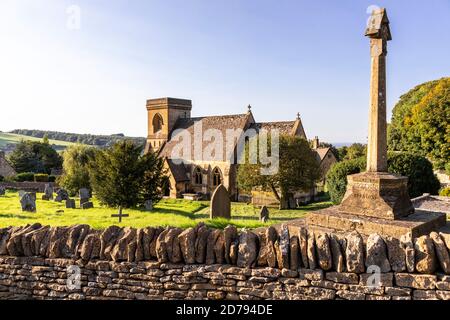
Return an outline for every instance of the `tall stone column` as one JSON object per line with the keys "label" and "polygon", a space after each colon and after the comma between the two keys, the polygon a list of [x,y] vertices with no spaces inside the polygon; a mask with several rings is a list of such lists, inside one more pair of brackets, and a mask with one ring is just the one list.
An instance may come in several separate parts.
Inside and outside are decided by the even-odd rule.
{"label": "tall stone column", "polygon": [[387,40],[382,38],[370,38],[371,58],[371,69],[370,92],[369,128],[367,159],[367,172],[387,172],[387,135],[386,112],[386,68]]}

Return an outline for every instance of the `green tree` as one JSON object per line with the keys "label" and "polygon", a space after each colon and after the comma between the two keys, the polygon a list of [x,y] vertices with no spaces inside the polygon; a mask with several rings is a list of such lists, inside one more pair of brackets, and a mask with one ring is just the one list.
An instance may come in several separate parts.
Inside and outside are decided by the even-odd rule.
{"label": "green tree", "polygon": [[366,155],[367,150],[367,146],[363,144],[359,143],[354,143],[348,147],[346,151],[345,157],[342,159],[347,160],[357,159]]}
{"label": "green tree", "polygon": [[83,145],[75,145],[67,148],[63,153],[63,175],[58,178],[58,184],[65,188],[69,193],[72,196],[76,195],[81,188],[87,188],[91,190],[89,171],[89,162],[94,160],[98,150],[94,148]]}
{"label": "green tree", "polygon": [[62,158],[50,145],[42,142],[32,141],[22,141],[16,145],[16,147],[9,157],[9,161],[18,173],[24,172],[45,173],[50,174],[52,169],[60,169],[62,165]]}
{"label": "green tree", "polygon": [[[274,175],[266,175],[262,174],[260,169],[264,167],[258,160],[258,164],[250,164],[248,160],[249,144],[246,148],[246,160],[244,164],[239,165],[237,179],[239,187],[248,191],[254,188],[260,188],[267,191],[271,191],[280,203],[280,208],[285,209],[289,207],[287,200],[290,192],[301,190],[307,191],[311,189],[318,180],[320,175],[318,162],[315,153],[311,150],[307,141],[299,137],[285,136],[281,135],[279,141],[279,169]],[[270,139],[268,143],[270,146]]]}
{"label": "green tree", "polygon": [[141,155],[143,147],[135,145],[132,141],[125,140],[116,143],[111,147],[103,151],[99,151],[96,155],[94,160],[89,162],[89,173],[92,188],[101,203],[113,207],[121,206],[127,208],[143,204],[145,200],[149,200],[158,201],[162,196],[162,184],[166,172],[163,168],[163,160],[152,153]]}
{"label": "green tree", "polygon": [[443,169],[450,156],[450,78],[442,78],[442,79],[424,83],[414,88],[400,98],[400,100],[393,109],[391,124],[388,131],[388,145],[390,150],[397,151],[405,151],[428,157],[433,163],[436,168]]}

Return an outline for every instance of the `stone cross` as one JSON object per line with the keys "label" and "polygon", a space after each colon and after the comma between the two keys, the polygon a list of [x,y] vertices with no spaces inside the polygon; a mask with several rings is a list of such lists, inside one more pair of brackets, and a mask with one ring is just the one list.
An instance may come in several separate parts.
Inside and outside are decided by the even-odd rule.
{"label": "stone cross", "polygon": [[392,40],[386,9],[382,8],[373,11],[368,23],[365,35],[370,38],[371,60],[370,100],[369,121],[369,129],[367,159],[367,172],[387,172],[387,145],[386,102],[386,67],[387,41]]}
{"label": "stone cross", "polygon": [[123,222],[122,221],[122,217],[129,217],[129,215],[127,214],[123,214],[122,211],[122,207],[120,206],[119,205],[118,214],[112,214],[111,217],[118,217],[119,219],[119,223]]}

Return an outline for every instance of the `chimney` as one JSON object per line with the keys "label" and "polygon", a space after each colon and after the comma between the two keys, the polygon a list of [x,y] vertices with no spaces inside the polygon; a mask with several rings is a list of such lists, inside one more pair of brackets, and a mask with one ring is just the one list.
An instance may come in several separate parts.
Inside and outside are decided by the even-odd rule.
{"label": "chimney", "polygon": [[318,149],[319,147],[319,140],[318,136],[314,136],[316,137],[313,139],[313,149]]}

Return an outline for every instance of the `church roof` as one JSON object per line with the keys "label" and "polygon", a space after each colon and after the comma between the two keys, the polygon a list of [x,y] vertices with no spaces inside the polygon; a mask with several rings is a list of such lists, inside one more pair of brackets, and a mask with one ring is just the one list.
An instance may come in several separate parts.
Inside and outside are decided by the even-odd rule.
{"label": "church roof", "polygon": [[[248,118],[252,113],[246,113],[244,114],[215,116],[211,116],[188,118],[179,118],[175,124],[169,139],[161,151],[160,155],[170,158],[174,147],[179,143],[177,136],[177,134],[173,131],[181,129],[187,130],[191,138],[192,146],[191,155],[194,156],[194,152],[193,148],[194,144],[194,124],[201,122],[203,134],[206,130],[213,129],[220,130],[225,140],[228,129],[234,130],[239,129],[245,130]],[[203,141],[203,147],[205,147],[211,143],[210,141]],[[224,156],[226,149],[226,143],[223,144]]]}
{"label": "church roof", "polygon": [[180,182],[189,181],[189,179],[187,175],[186,167],[182,163],[180,164],[176,164],[170,159],[166,159],[170,172],[175,180],[176,182]]}
{"label": "church roof", "polygon": [[280,121],[278,122],[265,122],[255,123],[251,125],[251,128],[253,128],[257,131],[261,130],[265,130],[270,131],[275,129],[279,130],[280,134],[284,135],[288,135],[292,134],[294,128],[295,122],[296,121]]}

